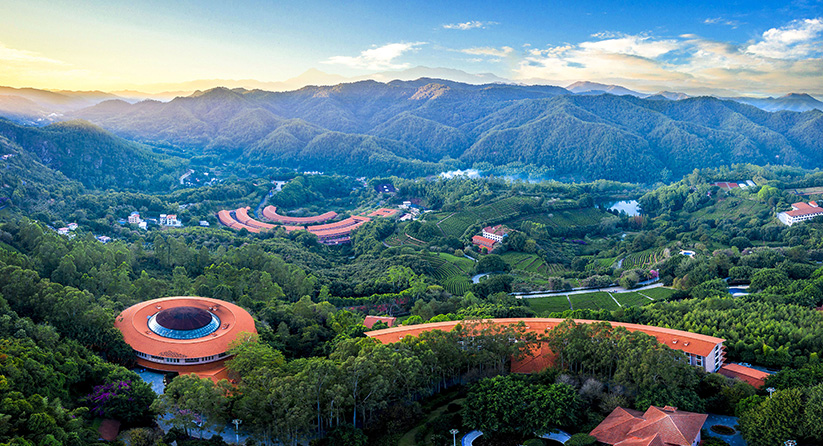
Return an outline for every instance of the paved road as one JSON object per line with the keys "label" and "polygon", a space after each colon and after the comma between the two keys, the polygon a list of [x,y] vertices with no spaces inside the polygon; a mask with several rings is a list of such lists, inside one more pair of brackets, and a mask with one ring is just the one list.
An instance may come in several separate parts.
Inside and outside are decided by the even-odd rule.
{"label": "paved road", "polygon": [[664,286],[662,283],[655,283],[631,289],[626,289],[619,286],[614,286],[605,288],[593,289],[578,289],[570,291],[550,291],[539,293],[525,295],[513,295],[517,298],[535,298],[539,297],[562,296],[590,293],[599,291],[603,291],[611,293],[624,293],[641,291]]}
{"label": "paved road", "polygon": [[483,274],[478,274],[472,277],[472,283],[476,284],[479,283],[481,278],[489,275],[491,273],[481,273]]}
{"label": "paved road", "polygon": [[474,440],[476,440],[479,436],[483,435],[481,431],[479,431],[475,430],[470,432],[461,438],[461,445],[464,446],[472,446]]}

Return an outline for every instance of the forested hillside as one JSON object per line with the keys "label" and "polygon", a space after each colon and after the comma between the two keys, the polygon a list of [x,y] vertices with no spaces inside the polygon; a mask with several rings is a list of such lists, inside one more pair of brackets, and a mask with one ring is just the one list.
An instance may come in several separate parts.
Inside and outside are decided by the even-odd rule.
{"label": "forested hillside", "polygon": [[87,187],[96,189],[117,188],[137,189],[149,191],[167,190],[185,166],[185,160],[154,154],[146,147],[117,137],[94,125],[81,121],[63,122],[40,128],[22,126],[0,119],[0,149],[8,166],[20,166],[12,173],[24,181],[31,180],[40,183],[57,183],[69,179],[77,181]]}
{"label": "forested hillside", "polygon": [[543,167],[554,177],[584,179],[599,178],[647,182],[679,178],[696,168],[722,166],[740,162],[776,163],[807,167],[820,165],[823,146],[823,112],[813,110],[802,113],[784,111],[772,113],[734,101],[702,97],[674,101],[659,97],[644,99],[632,96],[576,95],[558,87],[503,85],[471,85],[432,79],[385,83],[366,81],[329,87],[306,87],[297,91],[277,93],[254,90],[217,88],[164,103],[149,100],[132,105],[122,101],[108,101],[72,114],[100,125],[125,138],[181,149],[187,154],[214,153],[228,159],[305,169],[366,174],[382,173],[390,166],[396,166],[391,172],[410,176],[433,173],[450,166],[457,158],[467,167],[479,161],[499,165],[515,162]]}

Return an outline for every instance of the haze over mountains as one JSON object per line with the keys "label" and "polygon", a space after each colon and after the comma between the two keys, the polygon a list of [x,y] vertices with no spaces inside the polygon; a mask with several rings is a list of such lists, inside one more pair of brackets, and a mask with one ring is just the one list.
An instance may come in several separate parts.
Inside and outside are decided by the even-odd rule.
{"label": "haze over mountains", "polygon": [[744,162],[817,167],[823,160],[823,111],[812,109],[823,104],[808,95],[789,95],[776,99],[690,97],[670,91],[649,95],[616,86],[585,82],[572,83],[568,89],[544,85],[478,84],[423,78],[414,80],[383,83],[370,80],[329,86],[312,86],[285,92],[218,87],[166,102],[153,100],[131,103],[101,92],[75,93],[6,89],[0,97],[0,114],[23,123],[84,119],[126,139],[164,147],[184,157],[205,155],[255,164],[368,175],[389,173],[406,176],[432,174],[453,166],[469,166],[478,162],[503,165],[515,162],[543,167],[560,179],[608,179],[646,182],[680,177],[696,168]]}

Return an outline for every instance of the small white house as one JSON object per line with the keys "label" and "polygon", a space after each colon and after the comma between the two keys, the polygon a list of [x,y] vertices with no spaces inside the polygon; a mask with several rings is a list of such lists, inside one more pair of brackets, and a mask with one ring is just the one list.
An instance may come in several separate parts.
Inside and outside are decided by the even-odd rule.
{"label": "small white house", "polygon": [[78,228],[78,224],[73,222],[67,225],[67,227],[69,231],[73,231],[77,229]]}

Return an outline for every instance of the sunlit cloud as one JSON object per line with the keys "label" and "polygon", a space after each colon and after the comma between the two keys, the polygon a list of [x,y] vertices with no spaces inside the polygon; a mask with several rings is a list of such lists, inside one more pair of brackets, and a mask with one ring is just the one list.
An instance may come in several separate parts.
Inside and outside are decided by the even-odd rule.
{"label": "sunlit cloud", "polygon": [[35,63],[39,64],[62,65],[66,65],[65,62],[43,56],[35,52],[7,47],[4,44],[0,43],[0,61],[10,63],[25,63],[30,64]]}
{"label": "sunlit cloud", "polygon": [[748,46],[745,52],[758,56],[779,59],[794,59],[803,58],[815,53],[819,54],[823,51],[821,35],[823,35],[823,18],[796,20],[786,27],[769,29],[763,33],[761,41]]}
{"label": "sunlit cloud", "polygon": [[823,20],[816,18],[795,21],[783,27],[769,29],[757,38],[742,45],[706,39],[694,34],[686,34],[675,37],[660,38],[649,34],[631,35],[614,32],[605,32],[592,35],[596,40],[538,48],[529,48],[514,70],[514,78],[518,80],[544,80],[558,83],[581,80],[616,83],[650,92],[665,88],[678,88],[693,91],[727,91],[771,93],[785,93],[795,91],[823,93]]}
{"label": "sunlit cloud", "polygon": [[370,70],[392,70],[405,69],[411,66],[409,63],[399,63],[394,61],[408,52],[416,50],[419,46],[427,44],[424,42],[415,42],[413,43],[392,43],[362,51],[359,56],[333,56],[326,60],[321,62],[325,64],[342,65],[352,68]]}
{"label": "sunlit cloud", "polygon": [[489,26],[495,25],[499,24],[497,22],[489,21],[484,22],[480,21],[470,21],[466,22],[453,24],[446,24],[442,26],[444,29],[459,30],[467,30],[479,28],[483,29]]}
{"label": "sunlit cloud", "polygon": [[469,48],[460,50],[460,52],[467,54],[478,56],[487,56],[499,58],[506,57],[512,54],[514,50],[512,47],[504,46],[500,48],[488,47],[481,47]]}

